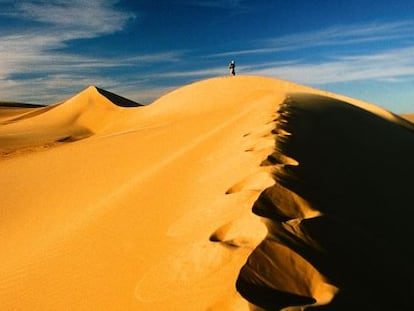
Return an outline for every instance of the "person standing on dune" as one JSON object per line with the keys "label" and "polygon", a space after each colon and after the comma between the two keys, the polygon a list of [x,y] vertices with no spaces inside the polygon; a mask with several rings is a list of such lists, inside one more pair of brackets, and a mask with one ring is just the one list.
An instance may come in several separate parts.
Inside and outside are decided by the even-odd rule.
{"label": "person standing on dune", "polygon": [[235,62],[236,61],[232,60],[229,65],[230,75],[235,76]]}

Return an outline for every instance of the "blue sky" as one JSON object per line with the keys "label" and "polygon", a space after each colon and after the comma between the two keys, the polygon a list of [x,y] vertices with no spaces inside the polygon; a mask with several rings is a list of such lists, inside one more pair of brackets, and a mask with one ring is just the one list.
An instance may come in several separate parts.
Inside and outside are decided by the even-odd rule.
{"label": "blue sky", "polygon": [[249,0],[146,0],[126,1],[104,0],[40,0],[18,1],[0,0],[0,100],[8,100],[47,104],[66,99],[92,84],[142,103],[147,103],[176,88],[195,81],[228,74],[227,66],[230,60],[235,59],[237,74],[269,76],[294,82],[368,101],[397,113],[414,112],[414,1],[400,0],[346,0]]}

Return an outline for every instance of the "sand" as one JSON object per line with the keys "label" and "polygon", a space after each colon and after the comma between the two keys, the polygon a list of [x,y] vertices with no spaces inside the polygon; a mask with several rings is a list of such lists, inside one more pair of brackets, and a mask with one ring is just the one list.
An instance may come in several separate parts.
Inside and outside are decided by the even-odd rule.
{"label": "sand", "polygon": [[407,113],[405,114],[401,114],[401,118],[402,117],[407,120],[411,122],[414,122],[414,114],[412,113]]}
{"label": "sand", "polygon": [[45,107],[3,106],[0,110],[0,223],[0,298],[2,310],[301,310],[409,310],[413,293],[411,205],[414,199],[411,182],[414,165],[414,124],[373,104],[276,79],[250,76],[212,78],[182,87],[145,106],[93,86],[60,103]]}

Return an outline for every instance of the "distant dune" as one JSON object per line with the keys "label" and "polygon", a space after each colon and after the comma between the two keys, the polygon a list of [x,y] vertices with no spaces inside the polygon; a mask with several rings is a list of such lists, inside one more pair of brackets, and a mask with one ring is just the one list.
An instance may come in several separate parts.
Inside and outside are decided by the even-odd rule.
{"label": "distant dune", "polygon": [[39,108],[44,106],[45,105],[41,105],[28,103],[14,102],[0,101],[0,107],[3,108],[7,107],[14,108]]}
{"label": "distant dune", "polygon": [[23,113],[27,113],[30,109],[28,108],[41,108],[45,106],[41,105],[27,103],[13,102],[12,102],[0,101],[0,122],[4,119],[8,118],[17,114]]}
{"label": "distant dune", "polygon": [[262,310],[411,310],[413,293],[412,204],[414,200],[412,177],[414,170],[414,128],[410,114],[398,116],[372,104],[276,79],[248,76],[212,78],[182,87],[145,106],[92,85],[66,101],[46,107],[0,105],[0,172],[1,176],[0,237],[0,298],[2,310]]}
{"label": "distant dune", "polygon": [[414,122],[414,113],[410,114],[403,114],[400,116],[411,122]]}

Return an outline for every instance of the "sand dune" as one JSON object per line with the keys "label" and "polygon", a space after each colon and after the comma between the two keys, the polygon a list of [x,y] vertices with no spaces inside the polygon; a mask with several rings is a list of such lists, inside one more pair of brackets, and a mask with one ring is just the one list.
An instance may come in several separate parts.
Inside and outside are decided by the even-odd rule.
{"label": "sand dune", "polygon": [[414,128],[412,123],[372,104],[279,80],[259,77],[237,76],[210,79],[182,87],[145,106],[93,86],[58,104],[39,108],[9,108],[0,111],[0,170],[1,178],[0,259],[0,299],[3,310],[299,310],[306,306],[315,310],[372,310],[409,309],[413,290],[412,252],[410,243],[413,196],[410,183],[413,170]]}
{"label": "sand dune", "polygon": [[139,104],[98,88],[91,86],[75,96],[62,103],[41,108],[31,109],[27,112],[22,114],[20,110],[15,115],[9,113],[1,118],[0,139],[0,152],[6,155],[15,151],[20,152],[41,148],[66,141],[74,141],[86,138],[106,130],[122,122],[119,117],[122,112],[121,107],[141,106]]}
{"label": "sand dune", "polygon": [[414,114],[410,114],[406,113],[408,114],[403,114],[400,116],[411,122],[414,122]]}
{"label": "sand dune", "polygon": [[[402,310],[410,308],[413,289],[412,247],[408,237],[413,236],[411,204],[414,198],[411,182],[414,165],[411,160],[414,155],[414,133],[412,125],[402,120],[391,122],[367,111],[332,98],[306,94],[291,94],[280,107],[276,131],[288,133],[277,138],[274,159],[276,185],[265,190],[253,206],[253,212],[267,218],[268,236],[253,253],[241,273],[238,283],[239,290],[251,300],[264,307],[299,305],[304,304],[324,304],[334,297],[333,303],[320,309],[327,310]],[[276,157],[281,153],[298,161],[296,165],[283,165]],[[292,258],[290,262],[286,263],[286,258]]]}
{"label": "sand dune", "polygon": [[21,114],[25,114],[31,111],[31,110],[36,111],[41,110],[38,108],[42,108],[45,106],[30,104],[22,103],[8,102],[4,102],[0,101],[0,123],[4,120],[15,118]]}

